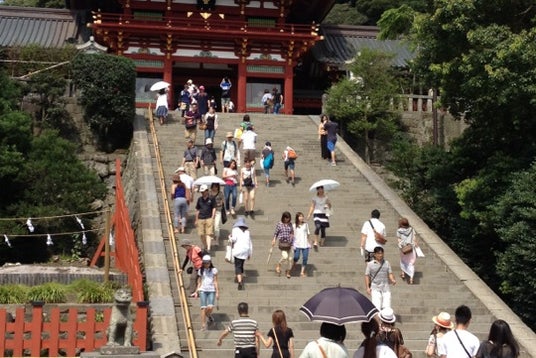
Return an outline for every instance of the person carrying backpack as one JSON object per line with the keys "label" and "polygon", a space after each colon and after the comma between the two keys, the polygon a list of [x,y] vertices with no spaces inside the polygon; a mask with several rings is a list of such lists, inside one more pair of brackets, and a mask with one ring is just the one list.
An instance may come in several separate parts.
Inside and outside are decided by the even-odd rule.
{"label": "person carrying backpack", "polygon": [[270,187],[270,169],[273,168],[274,162],[274,152],[271,147],[271,142],[267,141],[261,153],[261,161],[265,176],[266,182],[266,187]]}
{"label": "person carrying backpack", "polygon": [[297,155],[295,150],[289,146],[288,145],[283,153],[282,157],[284,161],[284,166],[286,181],[288,183],[290,182],[294,187],[295,183],[295,160],[297,159]]}

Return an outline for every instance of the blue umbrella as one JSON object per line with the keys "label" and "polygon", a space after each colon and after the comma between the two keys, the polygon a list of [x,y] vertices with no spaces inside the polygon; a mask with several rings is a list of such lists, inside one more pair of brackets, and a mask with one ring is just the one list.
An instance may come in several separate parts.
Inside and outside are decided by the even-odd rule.
{"label": "blue umbrella", "polygon": [[311,321],[318,321],[332,323],[338,325],[354,322],[367,322],[371,320],[378,311],[370,299],[353,288],[343,287],[338,286],[324,289],[309,299],[300,309]]}

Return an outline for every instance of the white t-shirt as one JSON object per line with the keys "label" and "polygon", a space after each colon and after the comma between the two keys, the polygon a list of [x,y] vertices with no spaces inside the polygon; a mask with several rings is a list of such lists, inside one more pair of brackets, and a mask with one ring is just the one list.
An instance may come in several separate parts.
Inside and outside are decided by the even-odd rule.
{"label": "white t-shirt", "polygon": [[161,106],[165,106],[163,107],[168,108],[168,103],[167,94],[159,94],[157,100],[156,105],[156,109],[157,108]]}
{"label": "white t-shirt", "polygon": [[[379,244],[375,239],[374,231],[370,224],[369,220],[364,222],[361,230],[361,234],[365,234],[367,236],[364,249],[369,252],[373,252],[375,247],[379,246],[383,248],[383,245]],[[375,218],[370,219],[375,230],[381,234],[386,237],[386,229],[384,224],[379,220]]]}
{"label": "white t-shirt", "polygon": [[202,268],[198,271],[198,275],[201,279],[201,282],[200,291],[209,292],[215,292],[216,290],[214,282],[216,276],[217,276],[218,272],[217,268],[207,269]]}
{"label": "white t-shirt", "polygon": [[301,223],[303,224],[296,228],[296,224],[293,224],[294,234],[294,246],[297,248],[301,248],[305,249],[310,247],[309,240],[308,242],[308,237],[310,234],[309,228],[307,223]]}
{"label": "white t-shirt", "polygon": [[[385,345],[377,345],[376,348],[376,357],[379,358],[397,358],[397,356],[395,352],[389,347]],[[362,346],[354,353],[353,358],[363,358],[364,356],[365,348]]]}
{"label": "white t-shirt", "polygon": [[457,332],[463,344],[468,353],[473,357],[475,356],[479,348],[480,344],[480,340],[473,334],[466,330],[454,330],[445,334],[441,340],[438,340],[438,356],[444,355],[448,358],[464,358],[468,356],[461,343],[456,335]]}
{"label": "white t-shirt", "polygon": [[184,173],[180,174],[180,180],[185,184],[186,188],[192,190],[194,185],[194,179],[190,176]]}
{"label": "white t-shirt", "polygon": [[242,144],[242,148],[246,150],[250,150],[253,149],[253,151],[256,147],[255,145],[256,141],[256,137],[257,135],[254,131],[250,130],[246,130],[248,131],[244,131],[241,137]]}
{"label": "white t-shirt", "polygon": [[324,356],[318,346],[319,344],[325,352],[325,356],[329,358],[348,358],[349,356],[348,352],[345,346],[342,344],[326,338],[321,337],[315,341],[311,341],[306,345],[299,358],[323,358]]}

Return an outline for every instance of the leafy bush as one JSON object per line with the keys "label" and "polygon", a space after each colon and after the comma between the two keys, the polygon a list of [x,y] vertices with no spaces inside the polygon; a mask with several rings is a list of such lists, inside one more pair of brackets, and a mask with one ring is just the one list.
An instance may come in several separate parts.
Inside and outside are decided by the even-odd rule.
{"label": "leafy bush", "polygon": [[23,285],[9,284],[5,285],[0,285],[0,304],[22,304],[27,302],[28,287]]}
{"label": "leafy bush", "polygon": [[51,282],[42,285],[31,287],[28,292],[28,301],[42,301],[46,303],[65,303],[67,300],[67,290],[66,286],[55,282]]}
{"label": "leafy bush", "polygon": [[132,136],[132,123],[135,113],[135,92],[136,72],[134,62],[124,57],[98,54],[80,54],[73,62],[73,81],[81,92],[80,102],[85,108],[85,119],[98,136],[102,149],[112,150],[116,147],[127,146]]}

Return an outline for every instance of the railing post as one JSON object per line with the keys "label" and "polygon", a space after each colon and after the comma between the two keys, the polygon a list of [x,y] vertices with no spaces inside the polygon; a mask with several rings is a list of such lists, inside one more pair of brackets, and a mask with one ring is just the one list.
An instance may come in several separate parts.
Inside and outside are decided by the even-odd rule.
{"label": "railing post", "polygon": [[[39,356],[41,349],[41,336],[43,325],[43,311],[44,301],[32,301],[32,316],[31,321],[29,324],[29,330],[31,333],[31,339],[29,345],[30,354],[33,356]],[[23,334],[23,332],[20,333]]]}

